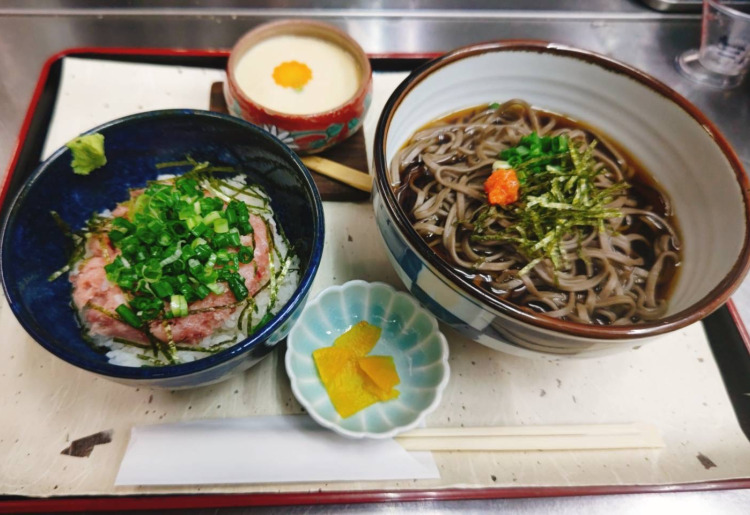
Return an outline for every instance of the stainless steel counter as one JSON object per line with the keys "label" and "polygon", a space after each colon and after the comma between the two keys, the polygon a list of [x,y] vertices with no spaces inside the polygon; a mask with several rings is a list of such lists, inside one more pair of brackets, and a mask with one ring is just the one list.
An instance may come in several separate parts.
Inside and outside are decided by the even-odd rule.
{"label": "stainless steel counter", "polygon": [[[692,15],[671,15],[659,13],[628,1],[583,0],[571,3],[584,10],[543,10],[536,0],[530,10],[486,8],[487,2],[478,2],[481,8],[466,10],[425,10],[342,8],[338,6],[306,10],[295,6],[303,2],[289,2],[291,9],[232,8],[233,2],[224,2],[212,10],[198,2],[197,7],[143,8],[111,7],[107,9],[80,8],[35,9],[35,1],[24,7],[0,7],[0,132],[0,161],[7,162],[40,69],[46,58],[61,49],[84,46],[147,46],[193,48],[229,48],[240,35],[257,24],[282,17],[312,17],[335,24],[351,33],[371,53],[444,51],[463,45],[485,40],[512,38],[533,38],[565,43],[603,53],[645,70],[685,95],[712,118],[729,139],[745,162],[750,162],[750,141],[743,125],[750,112],[750,97],[747,84],[726,93],[695,85],[677,74],[672,60],[681,51],[697,44],[699,39],[699,17]],[[508,0],[498,5],[511,5]]]}
{"label": "stainless steel counter", "polygon": [[[16,144],[16,139],[42,65],[49,56],[65,48],[93,46],[117,47],[228,48],[247,30],[269,20],[288,17],[311,17],[338,25],[357,39],[368,52],[439,52],[479,41],[512,38],[534,38],[564,43],[609,55],[646,71],[685,95],[707,114],[726,135],[746,164],[750,164],[750,132],[745,125],[750,116],[750,93],[748,83],[730,92],[715,91],[689,82],[676,72],[672,62],[678,53],[699,43],[700,18],[696,15],[658,13],[633,0],[580,0],[555,3],[543,0],[476,0],[465,3],[449,0],[430,0],[331,1],[319,2],[311,9],[304,0],[266,2],[248,9],[240,0],[169,0],[162,2],[115,0],[106,4],[90,0],[27,1],[7,0],[0,4],[0,161],[3,176]],[[508,509],[523,512],[555,511],[561,513],[588,511],[623,513],[657,511],[744,513],[750,502],[749,491],[674,493],[579,498],[489,501],[437,504],[432,501],[405,505],[417,511],[470,511]],[[394,511],[393,504],[367,508],[349,506],[347,511]]]}

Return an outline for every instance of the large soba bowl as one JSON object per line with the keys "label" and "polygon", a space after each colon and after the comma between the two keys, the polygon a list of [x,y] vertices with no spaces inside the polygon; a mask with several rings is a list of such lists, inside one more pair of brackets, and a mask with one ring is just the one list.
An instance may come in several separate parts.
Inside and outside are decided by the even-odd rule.
{"label": "large soba bowl", "polygon": [[[657,337],[699,321],[726,302],[748,271],[748,178],[740,162],[727,141],[705,115],[669,87],[638,70],[603,56],[559,45],[534,41],[490,42],[460,49],[434,60],[411,74],[392,94],[379,120],[374,145],[376,188],[373,199],[377,223],[393,266],[410,292],[437,317],[470,338],[494,349],[525,356],[591,356],[633,348]],[[397,201],[393,190],[399,178],[388,170],[393,157],[418,129],[435,119],[469,107],[512,99],[523,98],[533,106],[584,122],[623,146],[640,162],[671,199],[682,234],[682,263],[666,314],[656,321],[626,326],[591,325],[557,320],[507,302],[472,283],[434,252],[415,231]]]}

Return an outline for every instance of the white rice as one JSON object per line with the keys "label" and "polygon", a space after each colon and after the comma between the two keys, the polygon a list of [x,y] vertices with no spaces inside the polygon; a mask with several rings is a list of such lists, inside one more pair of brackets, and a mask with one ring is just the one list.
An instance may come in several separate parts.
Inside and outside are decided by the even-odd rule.
{"label": "white rice", "polygon": [[[263,198],[258,198],[248,195],[238,195],[233,198],[246,202],[251,213],[258,215],[266,221],[269,232],[270,257],[269,262],[269,282],[250,301],[250,307],[246,310],[241,304],[219,329],[197,344],[189,346],[196,348],[214,348],[224,342],[221,348],[228,348],[246,338],[267,313],[274,315],[291,299],[299,283],[299,258],[290,252],[288,242],[278,229],[267,195],[260,187],[253,190]],[[155,360],[151,348],[117,342],[113,338],[100,335],[94,335],[88,332],[95,345],[111,349],[106,353],[109,363],[122,366],[139,367],[145,365],[165,365],[169,363],[161,352]],[[175,358],[178,363],[191,362],[211,355],[210,352],[183,350],[178,349]],[[245,176],[238,176],[227,182],[237,187],[245,187]],[[224,193],[236,195],[230,188],[222,188]],[[99,215],[111,218],[111,211],[107,210]],[[160,175],[159,180],[172,178],[172,175]],[[245,311],[244,319],[240,322],[240,318]],[[77,263],[74,269],[79,269]],[[178,345],[183,348],[188,345]]]}

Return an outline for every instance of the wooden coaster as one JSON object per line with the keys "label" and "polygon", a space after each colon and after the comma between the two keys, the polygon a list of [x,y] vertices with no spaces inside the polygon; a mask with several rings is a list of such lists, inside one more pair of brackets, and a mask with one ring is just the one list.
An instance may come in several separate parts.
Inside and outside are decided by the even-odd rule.
{"label": "wooden coaster", "polygon": [[[368,168],[363,130],[360,130],[346,140],[331,148],[319,154],[320,156],[337,162],[366,173]],[[369,193],[361,191],[312,171],[310,172],[324,201],[361,201],[369,199]],[[212,84],[210,95],[210,111],[229,114],[223,94],[223,83],[217,82]]]}

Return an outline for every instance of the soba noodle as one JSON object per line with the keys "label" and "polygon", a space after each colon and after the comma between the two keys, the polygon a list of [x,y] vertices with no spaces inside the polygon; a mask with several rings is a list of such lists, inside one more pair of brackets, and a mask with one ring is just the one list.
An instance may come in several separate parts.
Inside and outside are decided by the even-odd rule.
{"label": "soba noodle", "polygon": [[[667,296],[679,264],[679,243],[668,199],[625,153],[586,127],[560,116],[533,109],[523,100],[513,99],[501,105],[484,106],[443,119],[418,131],[393,159],[391,169],[394,184],[399,183],[397,194],[415,229],[430,246],[469,280],[502,298],[553,317],[584,323],[621,325],[657,319],[667,311]],[[571,146],[592,157],[593,185],[606,200],[601,223],[588,227],[576,227],[561,237],[555,254],[535,258],[504,235],[518,220],[518,211],[488,205],[484,184],[503,150],[519,146],[520,139],[534,132],[541,136],[566,136]],[[528,208],[531,197],[524,198],[523,185],[516,210]]]}

